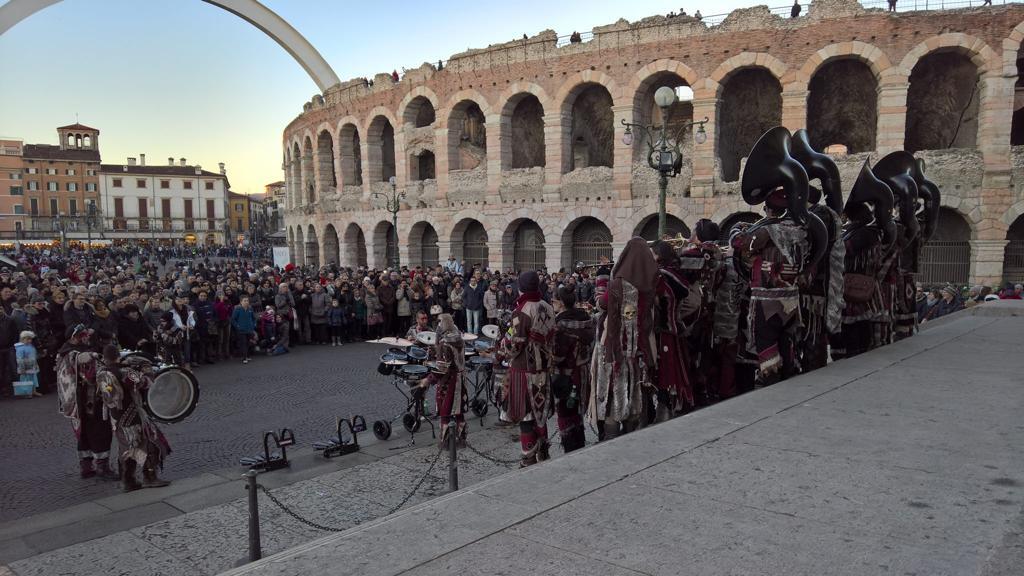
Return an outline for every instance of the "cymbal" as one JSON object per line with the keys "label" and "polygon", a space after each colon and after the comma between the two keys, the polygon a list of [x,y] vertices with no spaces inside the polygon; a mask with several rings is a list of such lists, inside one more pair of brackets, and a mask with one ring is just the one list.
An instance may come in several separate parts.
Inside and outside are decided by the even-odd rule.
{"label": "cymbal", "polygon": [[477,339],[479,337],[475,334],[471,333],[465,333],[463,334],[462,335],[462,340],[465,341],[473,341]]}
{"label": "cymbal", "polygon": [[414,343],[410,341],[403,338],[389,337],[386,337],[376,340],[367,341],[370,343],[389,344],[387,345],[402,347],[408,347],[413,345]]}
{"label": "cymbal", "polygon": [[383,362],[386,365],[394,366],[398,366],[407,365],[408,363],[407,361],[403,360],[399,360],[395,359],[397,360],[387,360]]}

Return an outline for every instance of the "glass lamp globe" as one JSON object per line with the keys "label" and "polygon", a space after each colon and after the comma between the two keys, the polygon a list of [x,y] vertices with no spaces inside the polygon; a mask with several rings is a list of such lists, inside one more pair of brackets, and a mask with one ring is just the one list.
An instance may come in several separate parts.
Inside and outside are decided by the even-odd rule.
{"label": "glass lamp globe", "polygon": [[664,86],[657,89],[654,95],[655,103],[661,108],[667,108],[676,102],[677,98],[675,90],[672,87]]}
{"label": "glass lamp globe", "polygon": [[626,131],[624,132],[622,137],[622,141],[625,146],[630,146],[633,142],[633,134],[631,130],[627,127]]}
{"label": "glass lamp globe", "polygon": [[707,140],[707,136],[704,128],[702,124],[698,129],[697,133],[695,135],[695,141],[698,145],[702,144]]}

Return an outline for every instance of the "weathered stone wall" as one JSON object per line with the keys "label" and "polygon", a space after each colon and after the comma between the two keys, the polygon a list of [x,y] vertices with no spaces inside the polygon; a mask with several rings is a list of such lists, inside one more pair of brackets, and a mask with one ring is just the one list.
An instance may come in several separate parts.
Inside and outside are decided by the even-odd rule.
{"label": "weathered stone wall", "polygon": [[843,59],[828,63],[817,72],[811,80],[807,107],[808,125],[814,128],[809,133],[811,143],[817,150],[823,150],[829,145],[844,144],[850,153],[870,151],[875,149],[878,104],[877,99],[878,82],[870,68],[861,61],[853,59]]}
{"label": "weathered stone wall", "polygon": [[908,103],[906,138],[905,148],[910,151],[975,147],[978,125],[978,106],[980,98],[979,73],[976,65],[965,54],[946,52],[930,54],[920,60],[911,73],[907,99]]}
{"label": "weathered stone wall", "polygon": [[[943,188],[943,203],[965,217],[971,228],[972,272],[978,280],[997,274],[1007,228],[1024,209],[1019,153],[1009,151],[1017,55],[1024,33],[1024,7],[1018,4],[949,11],[887,13],[864,9],[853,0],[816,0],[800,19],[780,18],[762,6],[736,11],[717,26],[687,18],[654,17],[595,28],[589,42],[559,46],[554,32],[454,55],[440,72],[425,64],[395,83],[387,73],[343,83],[308,103],[284,131],[289,228],[347,230],[350,224],[367,231],[387,215],[369,196],[391,172],[412,202],[398,214],[404,262],[410,262],[406,234],[418,223],[428,223],[439,233],[441,258],[459,249],[452,241],[455,224],[468,218],[481,222],[488,231],[492,265],[511,266],[513,247],[499,240],[513,237],[518,222],[536,222],[544,232],[548,266],[561,265],[572,247],[561,245],[573,224],[586,214],[607,224],[617,250],[657,207],[656,173],[643,167],[644,149],[622,143],[622,122],[655,120],[649,97],[662,77],[674,76],[693,88],[692,119],[708,118],[706,143],[686,141],[683,174],[669,182],[669,209],[688,226],[702,216],[720,221],[748,209],[739,196],[739,184],[722,178],[725,173],[738,177],[751,144],[769,124],[809,129],[813,136],[876,109],[875,138],[868,136],[870,121],[852,131],[860,142],[848,144],[855,153],[841,160],[847,193],[864,155],[875,161],[889,151],[916,145],[906,131],[915,118],[958,108],[958,89],[913,93],[912,71],[930,70],[929,55],[968,57],[978,88],[966,116],[975,128],[961,131],[953,145],[965,148],[928,151],[929,176]],[[602,85],[611,99],[600,107],[606,132],[589,136],[609,147],[598,151],[610,166],[573,170],[573,117],[573,101],[588,84]],[[424,130],[433,139],[436,179],[413,182],[412,148],[428,149],[426,139],[408,138],[404,124],[416,98],[428,101],[436,116]],[[485,122],[486,150],[478,166],[468,171],[459,138],[457,107],[468,99],[479,105]],[[334,137],[335,173],[340,194],[310,201],[304,192],[330,173],[306,145],[325,129]],[[854,67],[843,60],[863,61],[878,88],[876,94],[836,87],[827,75],[832,65]],[[757,74],[772,81],[771,99],[748,87],[735,96],[731,80],[742,74]],[[374,118],[385,119],[398,130],[392,138],[370,128]],[[342,129],[357,131],[361,147],[338,145]],[[357,252],[342,239],[340,251],[344,260]],[[957,64],[953,76],[969,79],[968,67]],[[812,103],[812,91],[832,95],[822,99],[822,107]],[[937,134],[950,123],[921,131]],[[362,184],[353,174],[362,169]]]}

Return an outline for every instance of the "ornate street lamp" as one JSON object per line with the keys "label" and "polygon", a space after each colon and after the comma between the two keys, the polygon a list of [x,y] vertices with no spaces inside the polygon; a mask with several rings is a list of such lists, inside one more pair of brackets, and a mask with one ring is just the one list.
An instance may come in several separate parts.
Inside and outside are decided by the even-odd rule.
{"label": "ornate street lamp", "polygon": [[371,194],[375,197],[380,197],[385,199],[385,210],[392,214],[392,219],[395,247],[393,263],[393,267],[396,272],[399,268],[400,260],[398,246],[398,241],[399,237],[397,227],[397,215],[400,209],[401,201],[405,199],[405,191],[401,192],[397,191],[396,178],[392,175],[389,179],[390,189],[391,190],[389,194],[378,192]]}
{"label": "ornate street lamp", "polygon": [[67,242],[66,233],[69,226],[68,223],[69,217],[59,212],[52,215],[52,229],[60,233],[60,242],[62,251],[66,251],[67,247]]}
{"label": "ornate street lamp", "polygon": [[94,200],[89,200],[87,207],[87,212],[85,216],[87,231],[87,263],[91,268],[91,253],[92,249],[91,242],[91,232],[93,227],[97,225],[99,211]]}
{"label": "ornate street lamp", "polygon": [[622,120],[622,124],[626,127],[622,140],[625,145],[631,146],[633,142],[633,129],[637,130],[646,140],[648,165],[659,173],[658,239],[662,238],[666,232],[666,202],[668,177],[675,177],[680,172],[682,165],[681,138],[686,130],[695,125],[699,126],[694,138],[696,144],[704,144],[707,136],[703,125],[709,121],[708,117],[698,121],[690,121],[679,127],[672,138],[668,138],[668,125],[671,108],[679,99],[675,89],[667,85],[656,90],[654,97],[655,102],[662,112],[662,119],[658,141],[653,140],[654,133],[659,130],[657,126],[632,123]]}

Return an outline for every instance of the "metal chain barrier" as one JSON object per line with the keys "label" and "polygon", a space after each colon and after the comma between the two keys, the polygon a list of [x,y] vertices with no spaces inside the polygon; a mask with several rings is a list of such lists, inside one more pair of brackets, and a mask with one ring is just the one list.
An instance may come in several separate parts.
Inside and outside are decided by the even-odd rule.
{"label": "metal chain barrier", "polygon": [[[256,485],[268,498],[273,503],[284,512],[297,521],[318,530],[330,532],[341,532],[351,527],[334,527],[321,524],[303,517],[288,507],[277,498],[271,491],[261,484]],[[425,472],[412,489],[398,505],[393,508],[384,515],[389,515],[395,512],[404,506],[420,488],[429,476],[440,457],[442,451],[438,451],[434,458]]]}
{"label": "metal chain barrier", "polygon": [[515,459],[509,460],[497,458],[489,455],[477,449],[467,441],[465,445],[470,451],[483,458],[494,463],[504,465],[518,464],[521,460]]}

